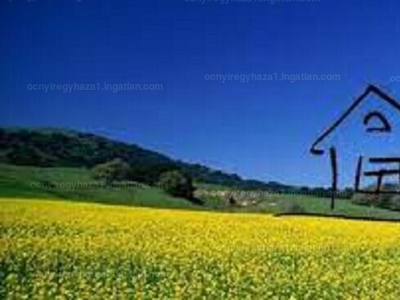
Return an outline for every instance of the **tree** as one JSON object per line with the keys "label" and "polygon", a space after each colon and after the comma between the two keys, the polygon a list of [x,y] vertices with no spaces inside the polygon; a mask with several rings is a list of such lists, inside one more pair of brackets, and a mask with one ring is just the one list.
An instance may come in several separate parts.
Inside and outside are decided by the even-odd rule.
{"label": "tree", "polygon": [[164,173],[160,175],[159,185],[164,191],[171,195],[176,197],[180,197],[188,199],[192,199],[194,198],[193,194],[195,189],[192,182],[191,178],[182,174],[181,172],[177,171],[169,171]]}
{"label": "tree", "polygon": [[108,185],[116,181],[127,180],[130,172],[130,168],[128,164],[121,160],[122,159],[117,158],[105,163],[97,165],[92,169],[94,178],[96,179],[105,181]]}
{"label": "tree", "polygon": [[237,203],[236,199],[232,196],[230,196],[228,202],[229,200],[229,203],[231,206],[235,206]]}
{"label": "tree", "polygon": [[310,188],[306,186],[302,186],[300,189],[300,194],[305,195],[311,194],[310,193]]}
{"label": "tree", "polygon": [[352,199],[352,198],[354,195],[354,190],[351,188],[348,187],[346,188],[340,192],[340,198],[348,199]]}

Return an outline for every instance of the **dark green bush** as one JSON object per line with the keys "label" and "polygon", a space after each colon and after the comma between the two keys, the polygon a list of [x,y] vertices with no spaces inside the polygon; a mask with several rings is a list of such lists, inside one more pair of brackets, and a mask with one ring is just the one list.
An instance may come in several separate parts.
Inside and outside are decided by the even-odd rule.
{"label": "dark green bush", "polygon": [[194,199],[194,193],[193,195],[195,189],[192,182],[191,178],[182,174],[181,172],[177,171],[169,171],[162,174],[159,181],[158,185],[166,192],[171,195],[176,197],[180,197],[188,199]]}
{"label": "dark green bush", "polygon": [[104,181],[105,183],[110,184],[116,181],[129,180],[130,169],[129,165],[120,159],[117,158],[111,161],[96,166],[92,169],[94,178],[100,180]]}

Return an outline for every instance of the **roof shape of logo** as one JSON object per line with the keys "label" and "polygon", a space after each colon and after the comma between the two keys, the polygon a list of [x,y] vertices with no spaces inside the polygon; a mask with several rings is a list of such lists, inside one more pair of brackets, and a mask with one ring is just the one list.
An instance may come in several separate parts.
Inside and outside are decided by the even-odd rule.
{"label": "roof shape of logo", "polygon": [[[366,89],[353,103],[338,119],[319,136],[311,146],[310,152],[315,155],[320,155],[324,154],[324,149],[318,149],[318,145],[338,127],[371,93],[379,97],[379,99],[388,103],[400,113],[400,104],[392,97],[387,94],[377,87],[373,85],[369,85]],[[370,116],[379,114],[379,112],[373,111],[364,120],[364,124],[367,122]],[[390,126],[385,126],[384,130],[374,129],[377,131],[390,131]]]}

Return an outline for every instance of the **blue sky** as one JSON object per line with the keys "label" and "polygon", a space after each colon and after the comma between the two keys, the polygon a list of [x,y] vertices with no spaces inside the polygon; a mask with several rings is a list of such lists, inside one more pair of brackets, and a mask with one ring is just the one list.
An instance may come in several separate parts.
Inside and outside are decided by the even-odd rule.
{"label": "blue sky", "polygon": [[[329,185],[329,166],[326,159],[309,156],[308,150],[314,140],[351,102],[370,83],[375,83],[400,98],[400,83],[392,79],[400,74],[400,20],[397,15],[400,8],[399,1],[360,1],[322,0],[312,3],[231,3],[178,1],[65,1],[61,2],[14,0],[0,3],[0,126],[27,126],[66,127],[98,133],[153,149],[183,160],[202,163],[250,178],[281,181],[294,184]],[[34,84],[122,84],[127,82],[141,84],[162,84],[163,89],[158,91],[123,90],[116,92],[100,90],[46,91],[31,90]],[[266,74],[274,78],[269,80],[252,80],[248,82],[207,80],[215,74]],[[294,77],[298,74],[339,75],[341,80],[275,80],[283,73]]]}

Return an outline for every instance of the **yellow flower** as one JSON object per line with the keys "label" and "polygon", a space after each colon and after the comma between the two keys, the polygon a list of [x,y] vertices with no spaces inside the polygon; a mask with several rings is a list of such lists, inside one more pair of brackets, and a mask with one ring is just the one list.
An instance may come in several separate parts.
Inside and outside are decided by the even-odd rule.
{"label": "yellow flower", "polygon": [[229,214],[105,206],[100,205],[52,201],[26,200],[5,200],[0,200],[0,298],[21,299],[75,298],[84,299],[314,299],[400,299],[400,224],[378,223],[302,217],[278,218],[267,215]]}

